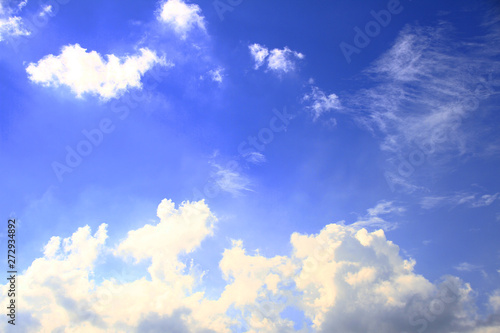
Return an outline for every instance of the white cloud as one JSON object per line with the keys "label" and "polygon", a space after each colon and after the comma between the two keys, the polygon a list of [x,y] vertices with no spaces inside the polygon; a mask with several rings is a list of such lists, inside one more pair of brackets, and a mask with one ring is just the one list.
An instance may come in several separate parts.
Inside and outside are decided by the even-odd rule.
{"label": "white cloud", "polygon": [[393,222],[386,221],[379,215],[388,215],[394,213],[400,214],[404,212],[405,208],[397,206],[396,207],[392,201],[381,201],[374,207],[367,210],[367,214],[364,216],[359,218],[358,221],[350,225],[351,227],[358,228],[371,228],[382,229],[386,231],[392,230],[397,228],[398,224]]}
{"label": "white cloud", "polygon": [[255,63],[254,69],[258,69],[267,62],[267,69],[279,74],[291,72],[295,70],[296,66],[296,59],[303,59],[305,56],[301,53],[291,50],[287,47],[280,49],[276,48],[270,51],[266,47],[256,43],[248,46]]}
{"label": "white cloud", "polygon": [[471,203],[473,207],[482,207],[491,205],[498,197],[500,193],[496,193],[493,195],[483,195],[479,198],[476,199]]}
{"label": "white cloud", "polygon": [[193,203],[185,202],[177,209],[172,201],[164,199],[158,207],[157,212],[160,222],[156,225],[148,224],[138,230],[130,231],[126,239],[117,246],[116,254],[123,257],[131,256],[137,261],[151,259],[152,263],[148,273],[154,278],[177,278],[178,271],[184,269],[185,265],[175,261],[179,255],[190,253],[200,246],[203,239],[213,234],[214,224],[216,220],[206,204],[202,201]]}
{"label": "white cloud", "polygon": [[239,171],[235,169],[231,169],[225,168],[217,164],[213,164],[216,169],[215,173],[213,174],[213,178],[216,186],[221,190],[229,193],[235,196],[239,196],[245,191],[251,191],[250,186],[251,183],[247,176],[246,176]]}
{"label": "white cloud", "polygon": [[425,209],[431,209],[447,205],[450,206],[454,206],[465,205],[474,208],[476,208],[488,206],[495,202],[499,197],[500,193],[480,195],[476,193],[471,193],[461,192],[453,195],[445,196],[430,196],[422,198],[420,202],[421,207]]}
{"label": "white cloud", "polygon": [[51,238],[44,248],[44,253],[45,257],[50,259],[55,257],[58,250],[59,250],[61,242],[60,237],[55,237],[55,236]]}
{"label": "white cloud", "polygon": [[20,10],[26,6],[28,2],[28,0],[25,0],[21,1],[18,5],[18,9]]}
{"label": "white cloud", "polygon": [[369,216],[376,216],[384,214],[388,214],[394,212],[396,212],[401,213],[405,211],[405,209],[401,207],[396,206],[395,207],[393,202],[391,201],[381,201],[373,208],[368,209],[367,211]]}
{"label": "white cloud", "polygon": [[4,41],[6,36],[24,36],[31,35],[29,31],[23,27],[22,19],[16,15],[11,17],[0,17],[0,41]]}
{"label": "white cloud", "polygon": [[257,69],[263,65],[265,61],[265,60],[269,54],[269,52],[267,48],[256,43],[249,46],[249,47],[251,54],[254,59],[255,63],[254,68]]}
{"label": "white cloud", "polygon": [[[397,333],[422,329],[430,333],[454,331],[483,333],[499,331],[499,324],[493,320],[499,313],[499,290],[490,296],[491,320],[480,320],[473,306],[473,289],[457,278],[448,276],[435,285],[414,271],[415,260],[401,258],[399,247],[387,239],[383,230],[373,231],[330,223],[317,234],[292,233],[290,240],[292,250],[289,255],[266,257],[258,253],[248,254],[241,240],[235,240],[222,254],[219,266],[225,285],[220,295],[208,297],[203,286],[203,270],[192,264],[186,265],[183,258],[200,247],[204,239],[212,235],[216,219],[203,201],[182,203],[178,209],[170,200],[163,200],[156,211],[160,222],[130,231],[124,240],[113,246],[106,246],[107,234],[104,223],[93,236],[88,226],[78,229],[72,236],[62,239],[53,236],[45,247],[44,256],[35,260],[18,278],[23,281],[23,291],[18,298],[28,322],[23,323],[26,331],[105,332],[163,332],[228,333],[233,331],[260,332],[377,332]],[[117,274],[98,282],[94,278],[94,271],[104,267],[95,265],[109,257],[114,260],[130,257],[148,262],[148,272],[142,272],[134,265],[139,277],[127,281]],[[313,326],[305,325],[302,330],[294,330],[294,321],[282,318],[282,313],[289,306],[302,312]],[[387,202],[369,210],[368,215],[386,214],[399,210]],[[8,287],[3,284],[0,294],[5,298]],[[0,326],[4,330],[7,322],[1,321]]]}
{"label": "white cloud", "polygon": [[[7,37],[12,36],[25,36],[30,35],[30,31],[25,28],[21,17],[14,15],[14,10],[12,8],[4,6],[3,1],[0,1],[0,41],[4,41]],[[18,10],[21,10],[25,3],[20,3]]]}
{"label": "white cloud", "polygon": [[251,163],[258,164],[262,163],[266,161],[265,155],[264,155],[261,153],[256,151],[252,151],[243,155],[243,156],[246,160],[247,161]]}
{"label": "white cloud", "polygon": [[[29,0],[20,1],[14,9],[10,6],[4,6],[5,1],[0,1],[0,41],[4,41],[7,37],[14,36],[14,37],[21,36],[27,36],[31,35],[31,31],[27,27],[23,18],[19,16],[19,14],[27,4]],[[41,10],[38,15],[41,17],[52,13],[52,5],[42,5]]]}
{"label": "white cloud", "polygon": [[185,39],[190,31],[196,27],[203,31],[206,31],[204,18],[201,14],[201,10],[199,6],[195,4],[187,4],[181,0],[168,0],[161,5],[161,10],[159,18],[160,21],[165,23],[172,27],[177,34],[181,36],[182,39]]}
{"label": "white cloud", "polygon": [[281,71],[286,73],[295,69],[295,63],[294,58],[301,59],[305,58],[303,54],[290,50],[287,46],[283,49],[273,49],[270,53],[268,60],[268,68],[275,71]]}
{"label": "white cloud", "polygon": [[312,90],[310,94],[305,94],[302,100],[311,103],[307,108],[312,112],[313,116],[313,120],[317,120],[321,115],[332,110],[341,110],[341,104],[339,99],[337,95],[333,93],[327,96],[322,90],[315,86],[312,86]]}
{"label": "white cloud", "polygon": [[224,70],[223,68],[219,67],[219,68],[211,70],[208,73],[213,81],[215,82],[222,83],[224,74],[222,74]]}
{"label": "white cloud", "polygon": [[42,5],[42,10],[39,15],[43,17],[44,16],[48,14],[51,14],[52,12],[52,6],[50,5],[44,5],[43,7]]}
{"label": "white cloud", "polygon": [[453,268],[459,271],[464,271],[469,272],[481,269],[481,266],[471,264],[466,262],[463,262]]}
{"label": "white cloud", "polygon": [[66,85],[79,97],[86,93],[98,95],[105,100],[117,97],[130,88],[141,88],[141,76],[157,64],[167,66],[165,59],[158,57],[156,53],[146,48],[139,49],[141,53],[131,56],[118,57],[112,54],[107,55],[107,61],[98,53],[94,51],[88,52],[78,44],[64,46],[59,56],[47,55],[36,63],[30,63],[26,70],[31,81],[46,86],[57,86]]}
{"label": "white cloud", "polygon": [[444,22],[436,28],[413,26],[405,27],[396,40],[392,48],[382,55],[365,73],[373,86],[343,99],[343,103],[361,124],[382,135],[383,139],[381,148],[386,151],[396,153],[419,147],[429,155],[437,153],[462,154],[473,151],[480,151],[484,148],[478,145],[478,136],[484,133],[484,123],[471,123],[466,127],[462,124],[491,96],[495,94],[495,88],[498,84],[499,64],[498,60],[499,48],[490,45],[500,45],[500,35],[496,32],[488,35],[475,37],[473,42],[466,41],[458,42],[449,37],[454,29]]}

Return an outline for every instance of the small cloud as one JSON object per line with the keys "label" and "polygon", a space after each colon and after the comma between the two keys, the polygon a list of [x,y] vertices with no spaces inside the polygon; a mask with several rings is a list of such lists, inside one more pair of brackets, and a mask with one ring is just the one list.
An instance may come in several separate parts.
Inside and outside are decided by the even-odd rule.
{"label": "small cloud", "polygon": [[416,184],[412,183],[410,178],[401,176],[399,173],[393,172],[385,172],[385,176],[387,183],[393,192],[397,188],[407,193],[413,193],[419,191],[429,191],[425,187],[414,185]]}
{"label": "small cloud", "polygon": [[295,70],[295,58],[300,59],[304,59],[304,54],[300,53],[290,50],[287,46],[283,49],[273,49],[270,53],[268,60],[268,68],[275,71],[281,71],[285,73]]}
{"label": "small cloud", "polygon": [[249,187],[251,182],[246,176],[242,174],[237,170],[224,168],[217,164],[213,164],[217,170],[214,175],[214,179],[215,183],[222,191],[227,192],[236,197],[241,195],[245,191],[252,191]]}
{"label": "small cloud", "polygon": [[21,10],[27,5],[28,1],[29,0],[25,0],[21,1],[18,5],[18,10]]}
{"label": "small cloud", "polygon": [[455,270],[469,272],[481,269],[482,266],[479,266],[471,264],[466,262],[463,262],[453,268],[457,269]]}
{"label": "small cloud", "polygon": [[482,196],[473,202],[472,201],[472,206],[475,207],[479,207],[488,206],[490,205],[498,198],[499,194],[500,193],[496,193],[493,195],[489,195],[487,194]]}
{"label": "small cloud", "polygon": [[368,214],[368,216],[375,216],[387,214],[395,212],[400,213],[404,212],[406,208],[395,206],[392,201],[381,201],[373,208],[371,208],[367,210]]}
{"label": "small cloud", "polygon": [[432,209],[438,207],[447,205],[452,206],[466,205],[473,208],[476,208],[488,206],[495,202],[499,198],[500,193],[480,195],[476,193],[469,193],[461,192],[452,195],[446,196],[431,196],[422,198],[420,202],[421,207],[425,209]]}
{"label": "small cloud", "polygon": [[212,70],[211,69],[208,73],[213,81],[215,82],[222,83],[224,74],[223,76],[222,72],[225,70],[223,68],[219,67],[219,68]]}
{"label": "small cloud", "polygon": [[425,209],[430,209],[435,207],[439,205],[444,201],[446,200],[446,197],[424,197],[420,202],[421,207]]}
{"label": "small cloud", "polygon": [[195,4],[187,4],[181,0],[168,0],[161,5],[161,10],[159,18],[160,21],[165,23],[172,27],[177,34],[181,36],[182,39],[185,39],[187,35],[192,29],[196,27],[205,32],[206,31],[204,18],[201,14],[201,8]]}
{"label": "small cloud", "polygon": [[385,215],[393,213],[403,213],[405,210],[405,208],[397,206],[396,207],[392,201],[381,201],[374,207],[367,210],[367,214],[359,219],[358,221],[350,225],[351,226],[357,228],[375,228],[382,229],[386,231],[393,230],[397,228],[397,223],[387,221],[380,217],[380,215]]}
{"label": "small cloud", "polygon": [[332,110],[337,110],[341,109],[341,104],[339,99],[337,95],[332,93],[333,94],[326,95],[322,90],[315,86],[312,86],[312,92],[304,95],[303,100],[305,102],[309,102],[309,104],[306,108],[311,111],[313,116],[313,120],[317,120],[321,115]]}
{"label": "small cloud", "polygon": [[267,63],[267,69],[273,71],[277,73],[287,73],[295,70],[296,64],[295,59],[303,59],[305,56],[301,53],[291,50],[287,47],[280,49],[276,48],[270,51],[266,47],[256,43],[249,46],[250,52],[255,62],[254,69],[258,69],[266,63]]}
{"label": "small cloud", "polygon": [[42,11],[40,12],[39,16],[42,17],[48,14],[50,15],[52,12],[52,6],[50,5],[46,5],[42,7]]}
{"label": "small cloud", "polygon": [[266,160],[265,156],[262,153],[254,151],[246,154],[243,156],[246,160],[247,161],[255,164],[259,164],[265,162]]}

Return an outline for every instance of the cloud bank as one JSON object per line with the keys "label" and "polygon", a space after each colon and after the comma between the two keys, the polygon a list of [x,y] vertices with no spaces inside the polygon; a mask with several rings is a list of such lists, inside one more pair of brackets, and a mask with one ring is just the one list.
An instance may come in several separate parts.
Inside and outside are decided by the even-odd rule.
{"label": "cloud bank", "polygon": [[[220,274],[227,283],[220,295],[208,297],[203,286],[203,271],[192,264],[186,265],[184,257],[203,246],[203,241],[214,233],[217,219],[204,202],[184,202],[178,208],[171,200],[163,200],[156,211],[160,222],[129,231],[126,238],[114,245],[107,245],[107,225],[103,223],[93,235],[87,225],[66,238],[52,237],[45,247],[43,257],[36,259],[20,277],[23,283],[19,301],[23,306],[21,315],[28,319],[21,324],[26,332],[235,332],[383,332],[394,333],[421,331],[434,333],[447,331],[483,333],[500,329],[500,289],[489,298],[490,315],[482,318],[475,311],[472,287],[455,277],[447,276],[434,284],[414,271],[415,261],[401,256],[398,246],[388,240],[383,230],[370,232],[361,227],[329,224],[316,234],[293,233],[290,238],[291,252],[284,256],[267,257],[258,253],[248,254],[241,240],[235,240],[222,254],[219,264]],[[97,281],[95,275],[96,264],[108,256],[123,260],[131,266],[130,257],[135,262],[147,262],[149,266],[139,278],[125,279],[119,274]],[[383,202],[368,211],[368,217],[400,210],[391,203]],[[292,309],[303,316],[285,316]],[[7,284],[1,287],[2,298],[6,298]]]}

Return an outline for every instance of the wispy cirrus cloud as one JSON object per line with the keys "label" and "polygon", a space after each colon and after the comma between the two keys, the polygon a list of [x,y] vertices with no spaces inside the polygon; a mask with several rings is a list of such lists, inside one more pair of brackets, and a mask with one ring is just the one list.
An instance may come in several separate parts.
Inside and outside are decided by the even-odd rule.
{"label": "wispy cirrus cloud", "polygon": [[452,37],[454,31],[450,24],[443,23],[436,27],[424,27],[416,25],[408,25],[401,32],[391,49],[382,55],[365,73],[372,83],[372,87],[367,88],[347,98],[351,113],[364,126],[381,134],[383,139],[381,148],[387,152],[399,153],[415,145],[427,148],[428,153],[454,152],[460,154],[475,150],[476,137],[481,133],[478,128],[470,125],[466,128],[462,124],[464,120],[477,111],[480,103],[498,94],[500,64],[498,60],[500,40],[500,34],[492,28],[489,34],[473,38],[469,41],[456,42]]}
{"label": "wispy cirrus cloud", "polygon": [[374,207],[367,210],[367,214],[363,216],[358,218],[358,222],[348,225],[355,228],[367,228],[382,229],[386,231],[392,230],[398,227],[398,223],[386,221],[381,215],[400,214],[407,210],[403,207],[395,205],[393,201],[384,201],[386,200],[380,202]]}
{"label": "wispy cirrus cloud", "polygon": [[172,66],[163,57],[159,57],[156,53],[147,48],[141,48],[139,54],[119,57],[113,54],[107,55],[107,61],[96,51],[89,52],[78,44],[63,46],[60,55],[47,55],[36,63],[30,63],[25,70],[29,75],[29,79],[33,82],[49,87],[68,86],[77,97],[81,97],[85,94],[97,95],[104,100],[118,97],[124,92],[131,88],[142,88],[141,76],[155,65]]}
{"label": "wispy cirrus cloud", "polygon": [[483,267],[482,266],[474,265],[470,263],[466,262],[463,262],[453,268],[457,269],[455,270],[469,272],[479,270]]}
{"label": "wispy cirrus cloud", "polygon": [[427,209],[431,209],[444,206],[453,206],[465,205],[469,207],[476,208],[488,206],[494,203],[499,197],[500,193],[490,194],[485,194],[481,195],[476,193],[471,193],[462,192],[451,195],[445,196],[428,196],[421,199],[420,204],[422,208]]}
{"label": "wispy cirrus cloud", "polygon": [[240,171],[235,168],[226,168],[214,163],[213,164],[216,170],[213,174],[213,181],[218,188],[223,191],[229,193],[234,196],[238,196],[242,195],[246,191],[251,191],[251,182],[249,178],[244,174]]}
{"label": "wispy cirrus cloud", "polygon": [[261,153],[256,151],[251,151],[253,152],[250,152],[243,154],[243,156],[246,160],[248,162],[255,164],[260,164],[266,161],[266,159],[265,155]]}

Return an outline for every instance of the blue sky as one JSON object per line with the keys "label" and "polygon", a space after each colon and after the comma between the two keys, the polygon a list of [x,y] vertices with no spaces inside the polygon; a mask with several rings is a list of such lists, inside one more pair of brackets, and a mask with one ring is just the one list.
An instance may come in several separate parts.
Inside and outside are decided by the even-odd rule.
{"label": "blue sky", "polygon": [[[0,159],[2,217],[16,217],[20,296],[16,332],[332,332],[498,332],[500,328],[500,210],[499,68],[500,33],[498,5],[493,1],[270,1],[223,0],[202,2],[182,0],[144,1],[0,1]],[[6,230],[0,232],[3,245],[7,241]],[[15,331],[3,320],[1,329]],[[7,301],[6,286],[2,287],[2,300]]]}

